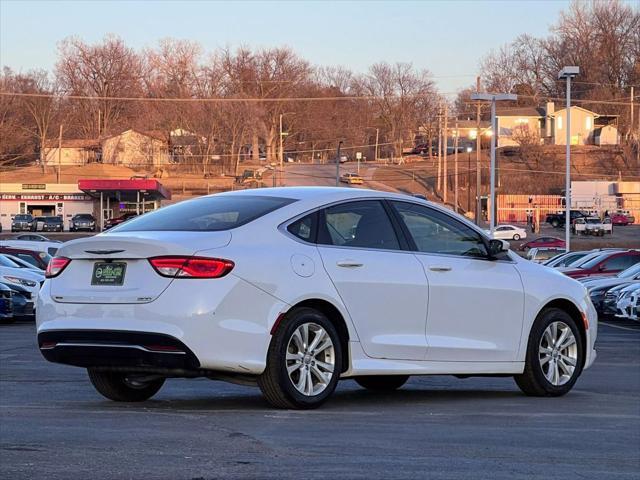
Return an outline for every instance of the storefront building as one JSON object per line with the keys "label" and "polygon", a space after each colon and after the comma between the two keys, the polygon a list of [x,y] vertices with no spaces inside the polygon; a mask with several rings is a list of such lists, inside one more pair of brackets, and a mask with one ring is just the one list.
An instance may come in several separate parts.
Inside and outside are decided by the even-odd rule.
{"label": "storefront building", "polygon": [[60,184],[0,183],[0,221],[3,231],[10,231],[13,217],[18,214],[30,214],[35,217],[62,216],[65,230],[69,228],[69,221],[74,215],[82,213],[94,214],[94,199],[79,189],[77,184]]}
{"label": "storefront building", "polygon": [[171,199],[171,192],[164,188],[156,179],[139,179],[135,178],[126,180],[84,179],[72,184],[0,183],[0,222],[4,232],[10,231],[13,217],[19,214],[30,214],[35,217],[62,216],[65,231],[69,231],[69,222],[75,214],[92,214],[97,221],[98,226],[103,225],[106,220],[128,213],[142,214],[160,207],[162,201]]}

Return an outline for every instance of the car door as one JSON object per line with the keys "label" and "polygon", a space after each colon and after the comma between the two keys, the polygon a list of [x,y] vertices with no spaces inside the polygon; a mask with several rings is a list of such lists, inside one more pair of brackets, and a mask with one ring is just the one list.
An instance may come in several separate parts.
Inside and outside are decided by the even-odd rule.
{"label": "car door", "polygon": [[347,201],[319,211],[318,230],[318,248],[324,266],[352,319],[363,349],[368,356],[378,358],[423,360],[426,353],[425,329],[429,294],[428,285],[422,266],[412,253],[402,249],[406,242],[393,225],[385,206],[378,200]]}
{"label": "car door", "polygon": [[523,323],[524,307],[524,291],[519,273],[507,254],[503,260],[488,260],[486,245],[479,233],[461,221],[448,214],[432,208],[408,202],[395,201],[390,202],[402,223],[428,279],[429,291],[428,317],[426,330],[427,346],[427,360],[440,361],[516,361]]}

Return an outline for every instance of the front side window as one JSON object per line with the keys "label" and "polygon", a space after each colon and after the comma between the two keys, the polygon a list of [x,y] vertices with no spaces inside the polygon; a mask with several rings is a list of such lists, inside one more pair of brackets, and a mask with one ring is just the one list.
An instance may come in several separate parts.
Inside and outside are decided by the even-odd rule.
{"label": "front side window", "polygon": [[195,199],[174,204],[132,219],[112,229],[113,232],[144,231],[220,231],[227,230],[241,226],[295,201],[292,199],[268,196],[238,195],[223,195]]}
{"label": "front side window", "polygon": [[420,205],[403,202],[392,202],[413,239],[418,252],[477,257],[488,257],[488,252],[480,234],[471,228],[441,212]]}
{"label": "front side window", "polygon": [[320,213],[318,237],[318,244],[377,249],[400,250],[400,245],[395,230],[381,202],[374,200],[365,200],[346,203],[327,208]]}
{"label": "front side window", "polygon": [[614,257],[608,260],[604,263],[604,270],[624,270],[634,265],[640,261],[640,256],[622,255]]}

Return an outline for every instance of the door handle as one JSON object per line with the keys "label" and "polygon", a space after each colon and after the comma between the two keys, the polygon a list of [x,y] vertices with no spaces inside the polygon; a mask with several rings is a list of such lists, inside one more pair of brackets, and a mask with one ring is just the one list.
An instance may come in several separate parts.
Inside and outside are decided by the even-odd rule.
{"label": "door handle", "polygon": [[336,262],[338,263],[335,264],[340,267],[351,268],[362,267],[363,263],[358,262],[354,260],[344,260]]}
{"label": "door handle", "polygon": [[450,271],[452,268],[449,266],[431,266],[430,265],[429,270],[436,272],[443,272]]}

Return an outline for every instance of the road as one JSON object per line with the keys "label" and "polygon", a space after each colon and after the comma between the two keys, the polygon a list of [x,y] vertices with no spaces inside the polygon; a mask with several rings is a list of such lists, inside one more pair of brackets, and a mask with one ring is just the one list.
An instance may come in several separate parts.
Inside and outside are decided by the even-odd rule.
{"label": "road", "polygon": [[257,389],[204,380],[169,380],[155,399],[141,404],[115,404],[95,394],[83,370],[44,362],[36,348],[33,324],[0,325],[0,479],[174,479],[267,478],[271,479],[382,478],[494,479],[545,478],[640,479],[640,325],[626,324],[601,325],[597,346],[599,357],[592,369],[586,371],[570,394],[561,398],[529,398],[521,395],[510,378],[477,378],[461,380],[450,377],[416,377],[394,394],[371,394],[349,380],[341,382],[333,399],[316,411],[281,411],[268,408]]}

